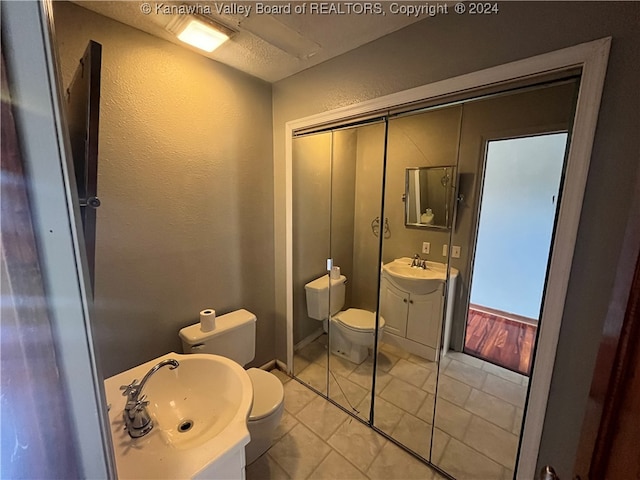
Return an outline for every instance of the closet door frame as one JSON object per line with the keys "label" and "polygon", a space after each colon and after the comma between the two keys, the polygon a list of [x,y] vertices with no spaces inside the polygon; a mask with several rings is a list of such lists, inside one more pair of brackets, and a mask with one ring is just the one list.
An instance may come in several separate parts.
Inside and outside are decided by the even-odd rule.
{"label": "closet door frame", "polygon": [[381,113],[396,107],[468,92],[470,97],[479,89],[528,79],[543,78],[548,75],[577,68],[581,69],[580,91],[577,103],[571,144],[567,161],[566,179],[558,216],[558,223],[549,272],[548,284],[535,359],[517,468],[517,478],[534,478],[559,335],[589,166],[611,42],[609,37],[559,50],[410,89],[352,105],[287,122],[285,126],[285,234],[287,368],[288,373],[293,363],[292,205],[292,140],[294,132]]}

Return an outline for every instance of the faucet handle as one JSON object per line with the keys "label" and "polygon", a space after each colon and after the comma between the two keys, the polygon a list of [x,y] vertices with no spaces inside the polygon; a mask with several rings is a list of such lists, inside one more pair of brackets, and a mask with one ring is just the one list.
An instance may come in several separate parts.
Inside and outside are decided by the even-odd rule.
{"label": "faucet handle", "polygon": [[131,399],[127,401],[125,407],[125,411],[128,412],[130,418],[134,419],[137,413],[144,412],[145,408],[150,403],[146,399],[146,395],[144,395],[139,399]]}
{"label": "faucet handle", "polygon": [[142,411],[148,404],[149,406],[149,402],[150,401],[146,400],[146,395],[143,395],[141,398],[133,402],[133,407],[135,411]]}
{"label": "faucet handle", "polygon": [[150,403],[146,400],[146,396],[142,396],[140,399],[127,402],[128,412],[128,417],[131,422],[131,426],[136,429],[148,429],[147,431],[154,427],[149,414],[145,407]]}
{"label": "faucet handle", "polygon": [[138,388],[139,384],[137,384],[137,379],[134,379],[131,383],[127,385],[123,385],[118,388],[122,391],[123,391],[122,396],[132,396]]}

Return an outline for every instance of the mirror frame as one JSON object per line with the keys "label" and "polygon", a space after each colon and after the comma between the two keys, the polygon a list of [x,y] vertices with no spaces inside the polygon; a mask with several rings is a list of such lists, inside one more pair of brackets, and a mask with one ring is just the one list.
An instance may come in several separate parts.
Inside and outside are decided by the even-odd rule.
{"label": "mirror frame", "polygon": [[[405,192],[403,196],[403,202],[405,203],[404,214],[404,223],[405,227],[450,231],[452,227],[456,209],[457,199],[456,193],[458,184],[457,169],[456,165],[445,165],[443,166],[415,167],[409,167],[405,169]],[[443,169],[451,169],[451,184],[449,193],[445,194],[445,203],[444,207],[445,213],[445,220],[444,224],[427,224],[409,221],[410,213],[410,173],[414,171],[442,170]],[[450,200],[449,206],[446,202],[446,195],[448,195]]]}

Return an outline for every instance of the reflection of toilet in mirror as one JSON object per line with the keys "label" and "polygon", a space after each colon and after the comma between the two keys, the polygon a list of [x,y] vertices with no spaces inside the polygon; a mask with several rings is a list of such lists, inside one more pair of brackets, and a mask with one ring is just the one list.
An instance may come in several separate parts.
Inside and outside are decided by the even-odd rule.
{"label": "reflection of toilet in mirror", "polygon": [[[332,353],[357,364],[362,363],[367,357],[375,341],[375,328],[376,316],[375,312],[356,308],[350,308],[341,312],[345,302],[346,278],[343,274],[335,279],[330,279],[328,274],[309,282],[305,285],[307,308],[307,312],[310,318],[322,321],[325,333],[329,333],[329,343]],[[380,316],[378,339],[381,340],[385,322]],[[328,288],[331,283],[331,290]],[[329,327],[329,317],[331,322]]]}

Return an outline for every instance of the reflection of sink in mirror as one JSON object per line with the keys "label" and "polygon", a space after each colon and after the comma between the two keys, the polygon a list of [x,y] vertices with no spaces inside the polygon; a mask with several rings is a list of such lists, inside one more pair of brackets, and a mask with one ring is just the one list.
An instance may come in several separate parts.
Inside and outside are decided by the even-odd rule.
{"label": "reflection of sink in mirror", "polygon": [[[247,418],[253,402],[253,388],[248,374],[239,364],[225,357],[205,354],[185,355],[170,353],[109,378],[105,382],[106,401],[110,404],[109,419],[114,447],[118,478],[227,478],[238,474],[244,467],[244,449],[250,438],[247,426]],[[131,438],[123,428],[123,415],[126,399],[119,388],[143,377],[148,370],[159,362],[171,358],[179,360],[179,367],[172,369],[160,369],[148,381],[144,390],[154,428],[142,438]]]}
{"label": "reflection of sink in mirror", "polygon": [[[440,345],[442,314],[445,307],[444,294],[447,275],[447,265],[437,262],[425,261],[426,268],[412,267],[412,258],[402,257],[383,265],[380,294],[380,313],[386,319],[387,331],[386,342],[393,344],[409,352],[432,361],[436,360]],[[450,268],[449,286],[446,303],[447,307],[444,325],[444,337],[442,347],[442,355],[447,353],[451,332],[451,326],[458,269]]]}
{"label": "reflection of sink in mirror", "polygon": [[[441,263],[429,261],[425,262],[427,268],[411,267],[412,259],[406,257],[402,257],[383,265],[383,270],[399,288],[418,294],[424,294],[432,292],[439,288],[446,279],[446,273],[447,265]],[[457,277],[458,273],[457,269],[451,268],[451,277]]]}

